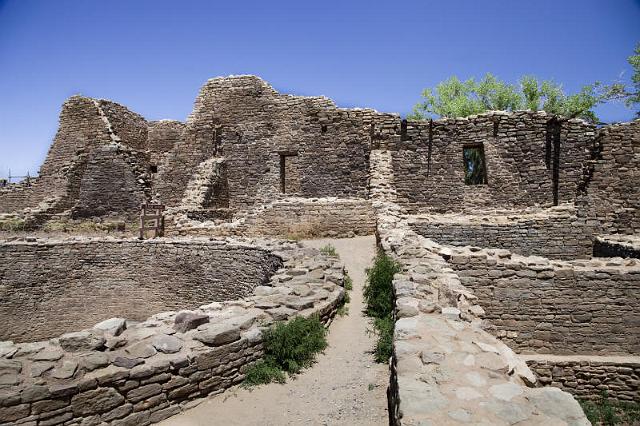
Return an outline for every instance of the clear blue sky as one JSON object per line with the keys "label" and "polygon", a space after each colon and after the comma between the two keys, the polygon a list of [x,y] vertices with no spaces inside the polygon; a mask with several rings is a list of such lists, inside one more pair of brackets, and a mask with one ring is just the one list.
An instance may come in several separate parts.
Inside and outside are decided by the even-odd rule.
{"label": "clear blue sky", "polygon": [[[10,168],[13,174],[37,171],[55,134],[61,103],[73,93],[116,100],[152,120],[164,118],[187,119],[200,86],[210,77],[233,74],[257,74],[283,92],[304,95],[326,95],[343,107],[366,106],[389,112],[408,113],[420,97],[421,91],[454,74],[464,79],[489,72],[514,83],[520,75],[529,74],[563,83],[569,93],[594,80],[612,81],[625,71],[627,80],[631,72],[626,60],[640,38],[640,1],[616,0],[390,1],[261,1],[65,0],[0,0],[0,177]],[[634,113],[617,104],[596,110],[604,121],[630,120]]]}

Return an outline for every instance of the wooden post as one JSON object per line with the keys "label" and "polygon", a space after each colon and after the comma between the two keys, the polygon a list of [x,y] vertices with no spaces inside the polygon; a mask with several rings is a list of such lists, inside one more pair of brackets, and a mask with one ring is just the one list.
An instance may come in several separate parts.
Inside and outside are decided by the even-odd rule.
{"label": "wooden post", "polygon": [[[141,207],[140,220],[140,226],[139,239],[144,239],[146,236],[146,229],[153,229],[154,233],[153,238],[161,237],[164,236],[164,217],[163,213],[165,206],[160,204],[151,204],[143,203]],[[147,226],[148,220],[153,222],[152,228]]]}

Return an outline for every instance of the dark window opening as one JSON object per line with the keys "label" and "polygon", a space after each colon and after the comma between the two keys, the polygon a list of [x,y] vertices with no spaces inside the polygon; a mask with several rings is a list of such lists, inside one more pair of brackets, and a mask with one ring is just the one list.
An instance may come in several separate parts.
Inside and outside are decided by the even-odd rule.
{"label": "dark window opening", "polygon": [[479,145],[471,145],[463,147],[463,160],[465,171],[465,184],[470,185],[478,185],[487,183],[487,175],[484,148],[480,143]]}
{"label": "dark window opening", "polygon": [[300,180],[297,153],[292,153],[280,153],[280,193],[287,194],[295,193],[300,191]]}
{"label": "dark window opening", "polygon": [[401,141],[405,141],[408,140],[407,131],[407,120],[405,119],[404,118],[401,122]]}
{"label": "dark window opening", "polygon": [[322,125],[321,127],[321,131],[322,133],[326,133],[328,129],[327,125]]}
{"label": "dark window opening", "polygon": [[157,165],[150,165],[150,172],[153,174],[157,173],[158,171]]}

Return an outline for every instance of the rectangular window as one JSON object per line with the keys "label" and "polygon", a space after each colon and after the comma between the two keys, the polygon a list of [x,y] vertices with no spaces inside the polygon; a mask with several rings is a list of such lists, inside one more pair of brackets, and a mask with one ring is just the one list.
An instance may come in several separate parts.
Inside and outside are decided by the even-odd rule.
{"label": "rectangular window", "polygon": [[475,144],[473,145],[465,145],[463,148],[463,159],[465,175],[464,178],[466,185],[474,185],[487,184],[487,175],[484,148],[482,144]]}

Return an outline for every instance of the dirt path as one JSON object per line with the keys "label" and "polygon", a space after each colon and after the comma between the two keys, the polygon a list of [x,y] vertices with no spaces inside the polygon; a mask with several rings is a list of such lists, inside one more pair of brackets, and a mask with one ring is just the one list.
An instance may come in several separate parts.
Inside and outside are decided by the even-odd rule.
{"label": "dirt path", "polygon": [[359,237],[349,239],[328,239],[305,241],[306,245],[318,248],[330,243],[335,247],[353,280],[353,288],[348,315],[336,318],[330,327],[328,337],[329,347],[318,358],[316,364],[285,384],[270,384],[249,390],[237,388],[206,400],[196,407],[161,423],[166,426],[245,425],[388,425],[386,393],[388,378],[387,366],[374,363],[371,351],[375,338],[366,332],[371,326],[367,318],[362,315],[363,306],[362,289],[365,279],[364,269],[369,266],[375,252],[375,237]]}

